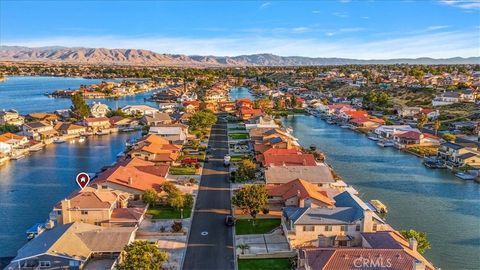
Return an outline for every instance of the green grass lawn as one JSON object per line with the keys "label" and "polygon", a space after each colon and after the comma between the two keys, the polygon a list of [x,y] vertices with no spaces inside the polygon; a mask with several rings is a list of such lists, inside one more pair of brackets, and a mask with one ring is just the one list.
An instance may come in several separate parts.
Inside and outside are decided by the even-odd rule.
{"label": "green grass lawn", "polygon": [[194,167],[170,167],[169,170],[169,174],[174,175],[194,175],[196,172],[196,168]]}
{"label": "green grass lawn", "polygon": [[248,134],[246,133],[230,133],[228,136],[233,139],[238,140],[242,139],[246,139],[248,138]]}
{"label": "green grass lawn", "polygon": [[241,270],[287,270],[292,269],[290,259],[288,258],[275,258],[273,259],[239,259],[238,262],[238,269]]}
{"label": "green grass lawn", "polygon": [[231,157],[231,161],[234,162],[238,162],[244,159],[245,158],[249,158],[247,157],[249,156],[245,157],[242,155],[232,155]]}
{"label": "green grass lawn", "polygon": [[235,230],[237,235],[252,234],[260,234],[267,233],[280,226],[280,222],[281,220],[277,218],[269,218],[267,219],[256,219],[255,222],[255,226],[253,226],[253,220],[249,219],[240,219],[236,220],[235,226]]}
{"label": "green grass lawn", "polygon": [[[173,208],[169,206],[159,205],[155,206],[150,206],[147,211],[147,215],[152,215],[153,219],[180,219],[181,217],[181,212],[180,210],[176,210]],[[183,211],[183,218],[189,218],[191,214],[192,209],[190,208],[185,208]]]}

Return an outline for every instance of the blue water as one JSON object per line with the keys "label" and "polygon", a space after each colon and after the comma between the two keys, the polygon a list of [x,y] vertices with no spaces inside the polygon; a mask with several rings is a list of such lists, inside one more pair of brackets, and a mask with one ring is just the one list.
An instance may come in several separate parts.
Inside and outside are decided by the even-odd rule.
{"label": "blue water", "polygon": [[465,181],[457,178],[447,170],[439,170],[429,169],[423,166],[420,159],[392,148],[381,148],[361,134],[329,124],[319,118],[311,116],[305,116],[295,115],[284,119],[283,123],[294,130],[294,134],[305,148],[313,144],[326,154],[327,161],[344,180],[358,190],[364,200],[378,199],[388,206],[389,210],[387,222],[398,230],[413,228],[417,230],[426,232],[433,248],[424,254],[434,265],[443,269],[477,269],[480,265],[480,185],[471,181]]}
{"label": "blue water", "polygon": [[[43,94],[48,93],[61,89],[78,89],[83,84],[89,85],[99,83],[105,80],[97,79],[71,78],[61,77],[33,77],[11,76],[6,81],[0,82],[0,110],[16,109],[20,114],[27,114],[33,112],[43,112],[47,111],[51,112],[60,109],[67,109],[71,107],[71,103],[70,99],[60,98],[50,98]],[[101,102],[114,109],[127,105],[144,104],[157,107],[156,103],[152,102],[144,102],[144,98],[149,98],[153,92],[146,92],[133,96],[123,97],[117,100],[109,99],[102,99],[88,100],[87,103],[90,104],[94,102]],[[107,80],[111,82],[116,80]]]}
{"label": "blue water", "polygon": [[250,93],[248,88],[244,87],[233,87],[230,92],[229,94],[229,98],[231,101],[235,101],[237,99],[242,98],[246,98],[255,99],[255,97]]}
{"label": "blue water", "polygon": [[141,134],[137,133],[124,133],[108,136],[91,136],[83,143],[50,145],[44,150],[34,153],[23,159],[6,163],[0,167],[0,257],[15,256],[17,251],[26,241],[25,231],[32,225],[46,220],[55,203],[65,198],[78,187],[75,181],[76,176],[79,172],[96,173],[104,166],[111,165],[116,159],[116,155],[125,149],[125,141],[133,137],[138,138]]}

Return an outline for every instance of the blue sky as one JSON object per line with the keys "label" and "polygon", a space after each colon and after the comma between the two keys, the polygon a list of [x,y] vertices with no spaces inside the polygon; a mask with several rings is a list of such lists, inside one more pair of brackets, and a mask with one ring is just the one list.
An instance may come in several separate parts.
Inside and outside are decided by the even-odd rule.
{"label": "blue sky", "polygon": [[208,2],[198,1],[173,1],[167,2],[145,1],[82,1],[12,1],[0,0],[0,45],[91,47],[148,49],[161,53],[212,55],[234,55],[260,53],[272,53],[285,56],[292,55],[316,57],[343,57],[363,59],[380,59],[410,57],[432,57],[439,58],[459,56],[480,56],[480,0],[458,1],[453,0],[423,1],[314,1],[305,2],[271,1]]}

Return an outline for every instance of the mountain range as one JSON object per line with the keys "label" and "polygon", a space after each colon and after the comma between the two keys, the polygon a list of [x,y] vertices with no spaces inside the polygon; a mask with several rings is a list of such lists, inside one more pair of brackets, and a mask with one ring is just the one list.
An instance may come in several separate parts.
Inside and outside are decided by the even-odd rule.
{"label": "mountain range", "polygon": [[471,57],[465,58],[459,57],[439,59],[429,58],[425,57],[421,58],[408,58],[377,60],[365,60],[341,58],[304,57],[296,56],[281,56],[270,54],[258,54],[234,56],[206,56],[156,53],[152,51],[139,49],[121,49],[89,48],[77,47],[73,48],[63,47],[42,47],[0,46],[0,61],[33,62],[59,63],[103,65],[159,66],[182,67],[230,67],[253,66],[305,66],[363,64],[480,64],[480,57]]}

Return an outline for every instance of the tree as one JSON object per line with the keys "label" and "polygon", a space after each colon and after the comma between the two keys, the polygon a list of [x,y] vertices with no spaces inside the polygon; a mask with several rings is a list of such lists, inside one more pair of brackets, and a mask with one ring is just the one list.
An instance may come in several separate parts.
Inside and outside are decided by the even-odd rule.
{"label": "tree", "polygon": [[156,191],[152,189],[149,189],[145,191],[142,196],[142,199],[144,203],[148,203],[150,205],[155,205],[158,199],[158,195]]}
{"label": "tree", "polygon": [[208,110],[203,110],[196,113],[190,118],[189,122],[189,126],[194,130],[196,129],[207,128],[211,126],[216,123],[217,119],[217,118],[214,114],[214,113]]}
{"label": "tree", "polygon": [[163,191],[167,193],[167,194],[174,193],[178,193],[180,192],[178,188],[171,182],[166,181],[166,182],[163,183],[162,186]]}
{"label": "tree", "polygon": [[436,120],[433,125],[433,128],[435,132],[435,135],[437,135],[438,131],[439,130],[441,126],[441,122],[438,120]]}
{"label": "tree", "polygon": [[240,182],[249,180],[254,178],[255,177],[256,167],[255,163],[252,160],[248,159],[243,159],[240,163],[238,168],[236,172],[236,181],[240,181]]}
{"label": "tree", "polygon": [[90,110],[83,97],[83,94],[80,92],[78,92],[74,94],[71,99],[72,103],[72,107],[71,108],[74,113],[78,116],[82,118],[88,117],[90,114]]}
{"label": "tree", "polygon": [[149,243],[145,241],[135,241],[125,247],[123,251],[124,253],[124,258],[122,262],[117,265],[117,269],[122,270],[128,270],[145,269],[158,270],[162,269],[162,264],[168,260],[168,253],[162,252],[158,249],[156,245]]}
{"label": "tree", "polygon": [[179,192],[171,192],[173,193],[169,193],[167,199],[169,206],[173,207],[174,209],[178,210],[185,207],[185,196],[184,196]]}
{"label": "tree", "polygon": [[423,253],[427,250],[431,248],[430,242],[428,241],[427,236],[425,232],[419,232],[412,229],[408,230],[402,230],[401,233],[406,239],[409,239],[414,238],[417,242],[417,249],[419,253]]}
{"label": "tree", "polygon": [[251,185],[246,185],[236,191],[232,199],[232,204],[242,210],[245,214],[249,214],[254,220],[253,223],[254,225],[257,214],[265,209],[268,209],[268,194],[266,188],[264,184],[253,184]]}
{"label": "tree", "polygon": [[456,140],[456,136],[452,134],[448,133],[444,134],[442,137],[445,141],[454,142]]}
{"label": "tree", "polygon": [[426,115],[422,113],[417,120],[417,128],[422,129],[424,126],[428,121],[428,119]]}
{"label": "tree", "polygon": [[110,118],[111,117],[116,116],[127,117],[127,114],[124,112],[119,108],[115,109],[117,110],[111,110],[107,112],[106,116]]}
{"label": "tree", "polygon": [[292,108],[296,108],[297,106],[297,97],[294,95],[292,95],[290,99],[290,105]]}
{"label": "tree", "polygon": [[20,131],[20,128],[18,126],[6,123],[2,125],[0,125],[0,133],[8,132],[12,133],[16,133]]}

